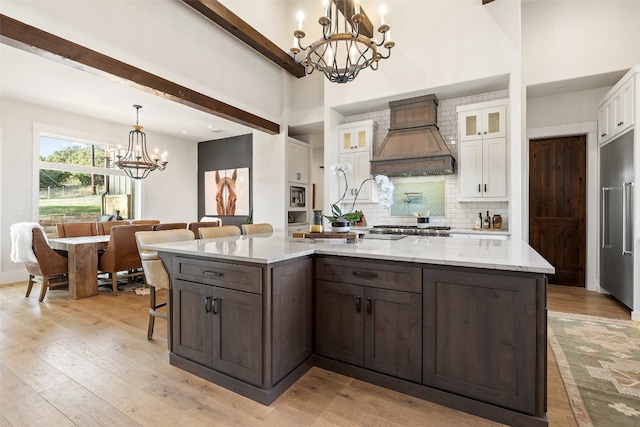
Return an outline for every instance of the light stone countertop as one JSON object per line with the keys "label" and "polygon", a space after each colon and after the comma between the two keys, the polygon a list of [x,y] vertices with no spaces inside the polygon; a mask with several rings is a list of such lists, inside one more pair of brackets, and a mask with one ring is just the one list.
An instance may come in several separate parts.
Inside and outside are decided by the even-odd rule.
{"label": "light stone countertop", "polygon": [[511,232],[509,230],[501,229],[480,229],[471,228],[467,229],[451,229],[449,234],[476,234],[481,235],[485,234],[494,235],[511,235]]}
{"label": "light stone countertop", "polygon": [[149,249],[178,254],[205,257],[215,259],[264,263],[272,263],[314,254],[343,256],[347,257],[409,262],[460,267],[470,267],[500,270],[554,274],[555,269],[523,240],[460,239],[436,237],[408,236],[397,241],[365,239],[352,244],[343,239],[318,240],[291,238],[285,233],[277,232],[272,235],[239,236],[148,245]]}

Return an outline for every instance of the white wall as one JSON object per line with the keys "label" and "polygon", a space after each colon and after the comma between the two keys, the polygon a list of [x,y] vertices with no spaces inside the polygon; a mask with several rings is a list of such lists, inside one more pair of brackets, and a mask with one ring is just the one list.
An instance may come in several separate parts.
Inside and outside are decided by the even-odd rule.
{"label": "white wall", "polygon": [[530,0],[522,3],[523,79],[526,86],[606,73],[612,71],[625,70],[640,62],[640,49],[637,44],[640,39],[640,26],[637,21],[640,16],[640,1],[634,0]]}
{"label": "white wall", "polygon": [[527,114],[526,119],[528,128],[536,128],[583,122],[597,121],[597,105],[610,87],[600,88],[533,98],[527,98]]}
{"label": "white wall", "polygon": [[[1,252],[0,263],[0,283],[27,279],[21,264],[15,264],[10,261],[11,240],[8,231],[11,224],[26,221],[37,221],[37,193],[32,190],[38,186],[34,179],[37,175],[34,164],[38,154],[33,151],[34,125],[41,125],[89,134],[99,139],[102,135],[106,141],[125,140],[131,128],[7,99],[0,99],[0,127],[3,131],[3,146],[1,170],[2,191],[0,194],[1,226],[0,243]],[[161,172],[155,171],[144,181],[142,192],[142,204],[141,217],[159,219],[165,222],[195,220],[197,215],[197,168],[192,167],[197,163],[197,147],[195,143],[146,131],[148,140],[156,143],[170,153],[167,169]],[[168,204],[166,195],[172,195]]]}

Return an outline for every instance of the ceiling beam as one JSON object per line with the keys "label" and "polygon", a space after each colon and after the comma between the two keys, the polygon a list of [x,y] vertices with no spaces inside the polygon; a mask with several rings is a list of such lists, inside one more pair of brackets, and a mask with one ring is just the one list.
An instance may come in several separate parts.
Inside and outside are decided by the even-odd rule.
{"label": "ceiling beam", "polygon": [[218,1],[214,0],[181,0],[185,3],[212,21],[268,59],[276,64],[294,76],[299,78],[305,76],[305,70],[303,66],[295,61],[288,53],[281,49],[263,35],[237,16]]}
{"label": "ceiling beam", "polygon": [[67,40],[26,24],[4,15],[0,13],[0,43],[14,47],[96,75],[104,76],[161,97],[234,122],[274,135],[280,133],[280,125],[270,121],[150,73]]}
{"label": "ceiling beam", "polygon": [[[337,8],[349,22],[353,25],[351,18],[355,14],[354,0],[332,0],[333,3],[335,3]],[[373,31],[373,25],[367,15],[363,8],[361,6],[360,12],[363,17],[363,21],[360,23],[360,27],[359,32],[363,35],[370,38],[374,36]]]}
{"label": "ceiling beam", "polygon": [[495,0],[482,0],[482,4],[484,5],[492,2]]}

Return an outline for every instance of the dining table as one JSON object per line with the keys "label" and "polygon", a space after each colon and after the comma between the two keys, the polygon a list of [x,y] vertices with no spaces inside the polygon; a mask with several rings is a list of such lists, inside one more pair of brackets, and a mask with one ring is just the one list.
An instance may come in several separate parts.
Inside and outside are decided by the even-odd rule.
{"label": "dining table", "polygon": [[69,294],[71,299],[79,299],[93,296],[98,294],[98,251],[106,248],[109,242],[110,235],[100,235],[96,236],[69,237],[61,238],[52,238],[48,239],[50,246],[54,249],[68,251],[68,266]]}

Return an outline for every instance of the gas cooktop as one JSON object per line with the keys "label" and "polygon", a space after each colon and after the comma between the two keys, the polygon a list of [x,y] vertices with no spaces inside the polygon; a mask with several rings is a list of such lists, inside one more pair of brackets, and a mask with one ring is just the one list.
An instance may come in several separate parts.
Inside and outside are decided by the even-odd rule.
{"label": "gas cooktop", "polygon": [[408,235],[434,236],[449,237],[450,235],[449,231],[451,227],[445,226],[428,226],[424,228],[416,226],[406,225],[378,225],[370,229],[368,233],[375,234],[385,234]]}

